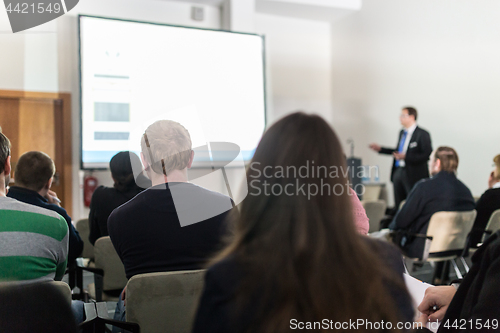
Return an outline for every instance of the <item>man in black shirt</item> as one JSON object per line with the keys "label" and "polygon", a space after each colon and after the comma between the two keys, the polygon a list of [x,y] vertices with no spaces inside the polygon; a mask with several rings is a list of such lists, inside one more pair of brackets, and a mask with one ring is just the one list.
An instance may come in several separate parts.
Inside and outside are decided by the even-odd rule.
{"label": "man in black shirt", "polygon": [[[226,231],[225,217],[233,207],[233,202],[229,197],[203,188],[188,182],[187,169],[191,167],[194,155],[191,140],[188,131],[181,125],[173,121],[161,120],[149,126],[141,140],[141,158],[148,176],[152,182],[152,187],[145,190],[126,203],[114,210],[108,218],[108,232],[115,248],[125,267],[128,279],[137,274],[157,272],[202,269],[207,261],[221,246],[222,237]],[[124,319],[124,311],[122,302],[118,302],[115,319]]]}

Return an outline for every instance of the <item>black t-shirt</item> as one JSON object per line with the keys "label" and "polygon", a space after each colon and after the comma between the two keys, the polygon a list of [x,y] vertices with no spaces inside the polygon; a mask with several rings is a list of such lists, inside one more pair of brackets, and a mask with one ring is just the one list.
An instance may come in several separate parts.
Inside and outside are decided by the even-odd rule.
{"label": "black t-shirt", "polygon": [[220,249],[222,238],[226,231],[225,217],[233,206],[232,200],[227,196],[211,191],[190,183],[169,183],[155,186],[143,191],[128,202],[114,210],[108,218],[108,231],[115,248],[125,267],[127,279],[137,274],[167,271],[190,270],[202,268],[211,255]]}
{"label": "black t-shirt", "polygon": [[476,248],[482,241],[483,234],[491,216],[495,210],[500,209],[500,188],[496,188],[492,189],[488,189],[481,197],[476,204],[476,208],[477,214],[470,236],[470,243],[472,247]]}
{"label": "black t-shirt", "polygon": [[122,192],[112,187],[99,186],[93,193],[90,206],[89,221],[90,232],[89,237],[89,241],[93,244],[95,244],[96,240],[101,237],[108,236],[107,223],[108,218],[112,211],[130,200],[144,189],[134,185],[130,190]]}

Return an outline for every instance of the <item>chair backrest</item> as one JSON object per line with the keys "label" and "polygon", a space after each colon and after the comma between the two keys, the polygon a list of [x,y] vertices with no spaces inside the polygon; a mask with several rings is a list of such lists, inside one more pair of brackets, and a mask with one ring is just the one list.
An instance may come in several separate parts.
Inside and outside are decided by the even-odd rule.
{"label": "chair backrest", "polygon": [[363,199],[369,201],[375,201],[379,200],[381,192],[381,186],[364,186],[365,191],[364,191],[363,195]]}
{"label": "chair backrest", "polygon": [[75,227],[84,243],[83,251],[81,257],[86,258],[94,259],[94,246],[90,243],[89,238],[90,231],[88,219],[82,219],[77,221]]}
{"label": "chair backrest", "polygon": [[49,283],[53,285],[57,290],[59,290],[66,300],[71,304],[72,298],[72,292],[70,286],[66,283],[62,281],[50,281]]}
{"label": "chair backrest", "polygon": [[[493,212],[491,216],[485,229],[487,231],[491,232],[491,234],[495,233],[498,230],[500,230],[500,209],[498,209]],[[489,235],[490,233],[486,234],[484,234],[483,239],[483,243]]]}
{"label": "chair backrest", "polygon": [[197,270],[193,271],[187,271],[152,273],[135,275],[129,281],[127,285],[126,300],[126,318],[127,322],[133,322],[140,325],[141,332],[155,333],[174,332],[178,333],[191,332],[192,325],[198,301],[202,291],[205,270]]}
{"label": "chair backrest", "polygon": [[95,259],[95,267],[98,268],[103,269],[104,273],[103,280],[103,290],[113,290],[122,289],[126,286],[127,282],[124,266],[113,245],[109,236],[98,238],[94,246]]}
{"label": "chair backrest", "polygon": [[476,215],[476,210],[471,211],[457,212],[437,212],[433,214],[430,220],[428,228],[427,235],[432,237],[432,241],[430,245],[429,254],[463,250],[466,244],[467,236],[472,228]]}
{"label": "chair backrest", "polygon": [[369,233],[375,232],[380,230],[380,223],[382,219],[385,215],[385,213],[387,206],[386,202],[383,200],[369,201],[361,200],[362,204],[364,208],[369,219]]}
{"label": "chair backrest", "polygon": [[[0,282],[0,331],[12,333],[37,332],[54,332],[77,333],[76,323],[71,310],[71,292],[68,285],[65,286],[60,282],[45,281],[41,282]],[[69,300],[67,293],[69,290]]]}

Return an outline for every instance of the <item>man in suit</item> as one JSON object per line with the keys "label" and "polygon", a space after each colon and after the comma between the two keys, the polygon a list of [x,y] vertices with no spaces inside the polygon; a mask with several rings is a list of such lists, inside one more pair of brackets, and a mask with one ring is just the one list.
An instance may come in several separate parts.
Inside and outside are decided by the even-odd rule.
{"label": "man in suit", "polygon": [[429,132],[417,126],[416,120],[418,115],[416,109],[412,107],[406,107],[401,110],[400,121],[404,128],[399,132],[398,144],[396,148],[385,148],[373,142],[370,146],[371,149],[381,154],[393,155],[394,159],[391,175],[391,181],[393,181],[395,201],[395,213],[399,207],[401,202],[406,199],[413,186],[420,180],[429,177],[427,162],[432,151],[432,146]]}
{"label": "man in suit", "polygon": [[400,231],[400,234],[407,232],[407,235],[398,238],[397,244],[407,256],[414,258],[421,258],[422,256],[425,244],[425,238],[412,236],[412,234],[426,234],[430,219],[433,214],[440,211],[467,211],[474,210],[475,204],[473,197],[469,189],[456,176],[456,172],[459,160],[456,151],[452,148],[443,146],[438,148],[431,156],[431,160],[429,164],[429,171],[432,175],[432,178],[424,179],[418,182],[411,191],[405,204],[397,214],[389,226],[390,229]]}

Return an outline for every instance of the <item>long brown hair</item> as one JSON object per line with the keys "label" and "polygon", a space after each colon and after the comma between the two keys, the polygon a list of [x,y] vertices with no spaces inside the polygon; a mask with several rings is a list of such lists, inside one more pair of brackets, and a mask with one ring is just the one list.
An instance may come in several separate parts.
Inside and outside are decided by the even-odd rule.
{"label": "long brown hair", "polygon": [[[233,258],[244,268],[243,280],[237,294],[239,312],[251,307],[254,315],[252,327],[247,327],[248,332],[284,332],[290,330],[290,320],[309,321],[320,321],[326,318],[335,322],[363,319],[373,322],[390,321],[396,326],[399,317],[383,281],[403,287],[401,282],[388,273],[378,258],[356,232],[354,224],[346,178],[341,170],[346,170],[345,158],[338,138],[332,129],[321,117],[298,112],[281,119],[268,129],[262,138],[247,172],[249,193],[242,204],[240,213],[232,215],[235,225],[234,235],[228,247],[216,258],[215,263],[228,257]],[[308,188],[314,189],[313,184],[324,187],[323,195],[310,195]],[[305,168],[300,176],[292,173],[303,166],[309,166],[309,175],[305,178]],[[318,172],[320,166],[327,166],[329,175],[325,178],[324,169]],[[326,184],[337,190],[326,195]],[[288,193],[279,193],[279,187],[283,188],[288,185]],[[261,306],[255,306],[253,302],[257,297]],[[306,193],[296,189],[302,185]]]}

